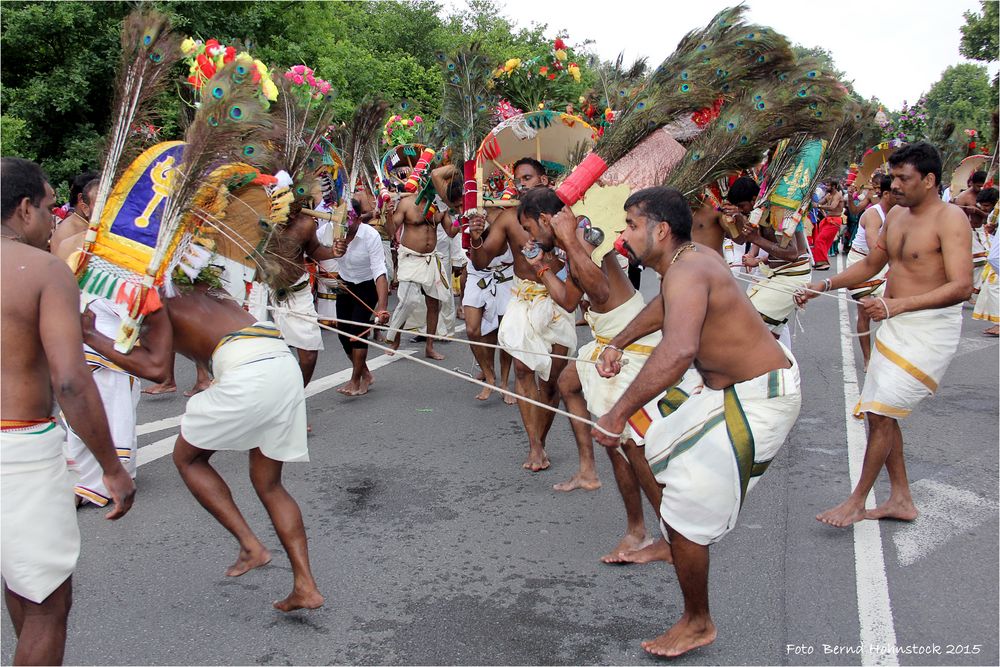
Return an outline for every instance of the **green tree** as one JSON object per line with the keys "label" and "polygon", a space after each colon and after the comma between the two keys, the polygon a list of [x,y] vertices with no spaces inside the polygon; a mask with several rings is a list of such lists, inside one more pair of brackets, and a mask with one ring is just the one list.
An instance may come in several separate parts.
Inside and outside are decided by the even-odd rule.
{"label": "green tree", "polygon": [[932,123],[940,119],[949,119],[955,123],[957,132],[961,132],[967,129],[975,129],[984,135],[989,131],[991,114],[998,104],[996,89],[990,83],[986,66],[965,63],[948,67],[926,95],[926,108]]}
{"label": "green tree", "polygon": [[968,11],[964,13],[965,23],[960,29],[962,34],[959,51],[962,55],[973,60],[988,62],[998,61],[1000,46],[998,42],[998,33],[1000,33],[1000,4],[995,0],[981,0],[981,14]]}

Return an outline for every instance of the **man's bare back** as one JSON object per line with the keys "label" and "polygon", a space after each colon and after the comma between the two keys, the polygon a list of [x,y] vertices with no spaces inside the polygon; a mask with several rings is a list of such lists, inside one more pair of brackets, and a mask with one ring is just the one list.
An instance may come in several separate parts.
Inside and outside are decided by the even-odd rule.
{"label": "man's bare back", "polygon": [[53,402],[49,364],[41,337],[66,338],[65,344],[60,346],[68,351],[74,347],[83,365],[82,336],[78,330],[75,340],[72,331],[59,331],[52,320],[52,314],[69,309],[75,316],[79,301],[76,283],[67,266],[49,253],[5,238],[2,242],[2,276],[0,308],[2,315],[2,359],[3,375],[1,412],[6,419],[45,419],[52,414]]}
{"label": "man's bare back", "polygon": [[233,301],[223,296],[218,297],[212,296],[205,285],[198,284],[193,288],[177,297],[166,299],[165,303],[173,331],[173,344],[177,351],[189,358],[206,365],[210,362],[212,355],[223,336],[254,324],[256,320]]}
{"label": "man's bare back", "polygon": [[[521,251],[531,238],[518,221],[515,206],[500,210],[491,221],[489,232],[485,237],[481,246],[473,247],[469,254],[475,268],[484,270],[494,258],[504,253],[509,246],[512,253],[514,274],[522,280],[538,281],[536,272]],[[546,262],[552,270],[557,272],[562,269],[563,263],[547,253]],[[487,219],[497,209],[487,209]],[[471,231],[475,225],[474,220],[469,227]]]}
{"label": "man's bare back", "polygon": [[73,213],[57,226],[50,240],[50,251],[65,260],[74,250],[79,250],[82,245],[83,237],[88,229],[89,223],[77,213]]}

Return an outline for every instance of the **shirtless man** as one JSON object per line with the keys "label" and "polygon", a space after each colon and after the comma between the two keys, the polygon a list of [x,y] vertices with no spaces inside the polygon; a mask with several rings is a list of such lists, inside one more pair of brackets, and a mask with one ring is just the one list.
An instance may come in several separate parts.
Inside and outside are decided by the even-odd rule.
{"label": "shirtless man", "polygon": [[730,188],[726,197],[728,204],[723,206],[721,211],[710,205],[706,204],[693,213],[692,240],[715,250],[724,257],[723,245],[727,235],[722,223],[722,218],[727,215],[731,217],[737,215],[748,216],[751,212],[756,199],[759,193],[759,186],[752,178],[745,176],[736,180]]}
{"label": "shirtless man", "polygon": [[[469,225],[471,243],[470,260],[477,269],[485,269],[493,259],[510,250],[512,254],[515,279],[515,295],[501,324],[498,339],[507,348],[523,349],[530,344],[546,352],[567,355],[576,342],[575,323],[572,315],[553,304],[553,326],[544,331],[535,331],[526,320],[531,308],[540,306],[550,299],[543,285],[537,282],[542,279],[521,252],[531,241],[529,234],[523,229],[514,210],[508,208],[491,223],[488,236],[484,237],[485,219],[481,216],[471,217]],[[515,387],[518,394],[554,407],[559,403],[558,378],[567,360],[520,352],[509,351],[514,358]],[[554,419],[554,412],[518,400],[518,406],[528,439],[529,453],[522,467],[532,472],[544,470],[551,466],[545,451],[545,441]],[[513,174],[519,191],[523,194],[534,188],[547,186],[548,180],[542,165],[534,159],[526,158],[515,163]],[[550,252],[544,252],[544,264],[557,273],[564,265]],[[505,342],[505,332],[508,337],[518,340],[517,345]]]}
{"label": "shirtless man", "polygon": [[967,214],[972,231],[972,238],[971,247],[973,258],[973,293],[970,300],[974,305],[980,292],[982,270],[986,263],[989,247],[988,237],[982,228],[989,210],[985,214],[977,204],[977,198],[983,190],[987,175],[985,171],[977,171],[971,175],[968,181],[968,188],[951,201]]}
{"label": "shirtless man", "polygon": [[226,570],[226,576],[235,577],[271,562],[271,556],[240,512],[225,481],[212,466],[209,459],[219,450],[249,451],[249,477],[290,560],[293,576],[293,592],[272,606],[284,612],[302,608],[318,608],[325,600],[318,590],[310,568],[306,534],[300,509],[281,481],[283,462],[307,460],[305,400],[296,361],[276,328],[269,322],[257,322],[224,292],[216,294],[199,282],[192,289],[164,301],[164,307],[147,316],[140,344],[125,356],[115,350],[112,339],[90,330],[85,342],[115,363],[131,363],[153,378],[163,371],[157,360],[170,346],[188,358],[213,368],[216,380],[207,390],[189,399],[172,456],[181,477],[198,502],[239,541],[239,554],[235,563]]}
{"label": "shirtless man", "polygon": [[[563,281],[544,268],[540,255],[528,262],[542,275],[542,281],[556,303],[570,313],[586,295],[591,305],[586,315],[595,340],[579,350],[579,363],[567,365],[559,377],[558,388],[566,407],[572,414],[589,420],[591,413],[599,417],[610,409],[637,375],[652,349],[661,340],[658,332],[645,337],[623,350],[629,361],[624,372],[613,378],[601,378],[591,363],[609,340],[622,330],[645,306],[642,297],[633,287],[618,260],[617,252],[606,253],[599,267],[592,259],[593,245],[587,243],[576,217],[550,189],[538,187],[521,197],[526,209],[520,221],[534,242],[544,249],[559,246],[567,255],[568,279]],[[652,543],[647,537],[639,488],[641,484],[651,499],[658,495],[655,481],[642,453],[631,438],[620,448],[607,448],[618,488],[626,508],[627,527],[625,535],[616,547],[601,559],[606,563],[633,563],[632,554]],[[570,420],[579,453],[579,470],[569,481],[554,485],[556,491],[594,490],[602,486],[595,471],[592,435],[588,427],[580,421]],[[537,200],[539,212],[536,217],[528,214],[528,204]]]}
{"label": "shirtless man", "polygon": [[[397,305],[388,326],[395,330],[388,334],[396,337],[386,340],[392,349],[398,349],[402,339],[402,329],[422,294],[426,308],[426,331],[431,334],[438,333],[438,318],[445,300],[450,299],[454,302],[451,286],[450,273],[444,274],[442,259],[435,250],[438,242],[437,227],[441,226],[448,237],[454,237],[459,230],[452,223],[449,207],[460,205],[462,195],[462,178],[452,178],[447,190],[448,202],[440,201],[427,210],[427,202],[417,202],[416,194],[403,194],[395,205],[391,202],[386,204],[386,217],[391,217],[396,227],[401,227],[401,236],[398,251],[397,280],[399,281]],[[445,357],[434,349],[434,339],[428,336],[425,342],[425,357],[442,361]],[[446,167],[437,169],[453,169]]]}
{"label": "shirtless man", "polygon": [[[774,340],[725,263],[713,250],[690,241],[691,213],[683,196],[673,189],[658,187],[637,191],[625,202],[627,227],[623,233],[632,260],[655,269],[662,277],[660,299],[654,299],[601,353],[599,371],[606,377],[620,372],[621,351],[640,336],[660,329],[663,337],[627,391],[598,422],[593,436],[606,447],[617,447],[627,424],[641,411],[654,420],[645,432],[645,455],[662,489],[660,516],[684,599],[684,614],[668,631],[641,646],[654,655],[674,657],[714,641],[717,633],[709,612],[708,589],[709,547],[732,529],[746,496],[780,448],[798,416],[801,403],[798,368],[789,352]],[[686,375],[701,374],[702,386],[676,401],[670,395]]]}
{"label": "shirtless man", "polygon": [[[99,184],[98,174],[91,172],[87,172],[76,177],[71,185],[70,196],[70,201],[73,207],[73,212],[57,226],[49,243],[50,250],[55,254],[69,254],[59,250],[60,246],[66,239],[85,233],[88,227],[95,195]],[[74,244],[74,250],[79,249],[79,244]]]}
{"label": "shirtless man", "polygon": [[[895,206],[888,214],[877,243],[870,247],[867,257],[828,280],[807,285],[809,290],[824,291],[849,287],[873,277],[888,263],[889,271],[884,297],[861,299],[861,303],[873,321],[883,321],[876,338],[858,409],[868,417],[868,439],[862,471],[857,485],[847,501],[816,516],[819,521],[835,527],[846,527],[863,519],[893,519],[912,521],[918,515],[907,482],[899,420],[907,416],[921,400],[935,391],[958,346],[961,333],[961,303],[971,295],[971,236],[968,220],[959,207],[942,202],[938,193],[942,159],[934,146],[922,141],[898,149],[889,157]],[[876,509],[865,511],[866,499],[884,465],[890,480],[890,498]],[[801,306],[817,295],[813,292],[800,291],[795,298]]]}
{"label": "shirtless man", "polygon": [[71,577],[79,555],[80,541],[74,504],[73,483],[62,452],[63,431],[51,418],[55,402],[101,465],[114,508],[105,517],[114,521],[129,512],[136,488],[115,454],[101,400],[84,360],[79,311],[79,291],[73,275],[65,264],[48,252],[55,195],[38,165],[16,157],[0,160],[0,189],[2,193],[0,316],[2,380],[0,448],[0,491],[4,590],[7,607],[18,640],[13,659],[14,664],[62,664],[66,638],[66,625],[72,597]]}
{"label": "shirtless man", "polygon": [[816,270],[826,270],[830,269],[829,252],[843,222],[844,200],[838,181],[832,180],[828,184],[828,189],[823,198],[817,206],[824,214],[813,235],[813,255]]}

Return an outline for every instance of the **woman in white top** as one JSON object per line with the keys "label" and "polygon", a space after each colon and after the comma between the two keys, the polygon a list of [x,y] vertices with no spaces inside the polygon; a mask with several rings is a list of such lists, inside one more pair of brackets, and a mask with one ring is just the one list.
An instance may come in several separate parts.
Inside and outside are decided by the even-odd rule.
{"label": "woman in white top", "polygon": [[[334,247],[342,290],[337,302],[337,319],[359,322],[370,322],[374,316],[378,324],[385,324],[390,320],[387,305],[389,292],[384,251],[380,235],[374,228],[356,219],[349,225],[346,238],[335,242]],[[345,333],[339,334],[339,339],[352,363],[352,375],[351,380],[336,390],[341,393],[350,396],[359,396],[368,392],[372,377],[366,363],[368,348],[366,340],[370,334],[370,328],[340,322],[339,329]]]}

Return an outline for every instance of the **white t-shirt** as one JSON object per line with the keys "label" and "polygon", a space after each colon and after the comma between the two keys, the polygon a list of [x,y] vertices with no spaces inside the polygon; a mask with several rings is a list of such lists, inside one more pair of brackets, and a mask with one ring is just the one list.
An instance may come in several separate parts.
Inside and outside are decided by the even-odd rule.
{"label": "white t-shirt", "polygon": [[[870,250],[869,245],[864,226],[860,224],[852,242],[852,248],[863,254],[868,254]],[[879,234],[884,226],[886,215],[880,204],[875,204],[863,213],[862,218],[867,211],[875,208],[882,221],[879,230]],[[877,241],[877,237],[874,241]]]}
{"label": "white t-shirt", "polygon": [[385,256],[381,238],[378,232],[368,224],[363,223],[359,225],[355,236],[348,245],[345,255],[336,259],[340,279],[350,283],[359,283],[375,279],[379,276],[386,274]]}

